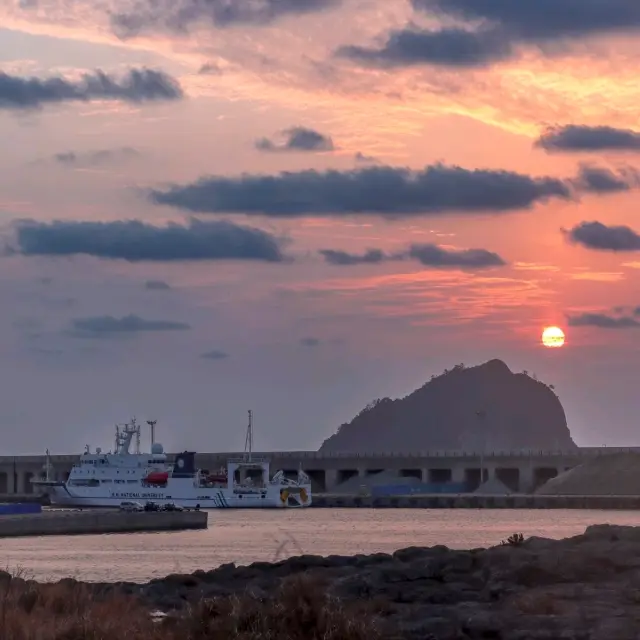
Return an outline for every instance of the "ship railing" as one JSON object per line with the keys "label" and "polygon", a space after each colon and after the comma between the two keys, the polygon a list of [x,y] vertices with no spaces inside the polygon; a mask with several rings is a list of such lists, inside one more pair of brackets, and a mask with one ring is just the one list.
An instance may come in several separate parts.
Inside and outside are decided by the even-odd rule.
{"label": "ship railing", "polygon": [[251,460],[243,457],[239,458],[230,458],[226,461],[229,463],[244,465],[255,465],[259,464],[268,463],[269,459],[265,457],[260,457],[252,456]]}
{"label": "ship railing", "polygon": [[285,476],[275,477],[270,480],[270,484],[274,485],[283,486],[281,485],[294,487],[295,486],[299,486],[301,483],[296,480],[292,479]]}

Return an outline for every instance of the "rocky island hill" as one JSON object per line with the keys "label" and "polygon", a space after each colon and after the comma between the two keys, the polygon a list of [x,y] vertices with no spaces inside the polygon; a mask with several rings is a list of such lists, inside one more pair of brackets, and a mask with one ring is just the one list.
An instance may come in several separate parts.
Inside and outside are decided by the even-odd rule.
{"label": "rocky island hill", "polygon": [[513,373],[503,361],[495,359],[474,367],[456,366],[431,380],[408,396],[395,400],[388,398],[376,400],[359,413],[351,422],[341,425],[336,433],[325,440],[319,452],[383,453],[405,451],[464,450],[468,451],[529,450],[572,450],[577,447],[570,435],[564,410],[553,388],[525,373]]}
{"label": "rocky island hill", "polygon": [[[590,526],[585,533],[562,541],[516,535],[489,549],[453,550],[443,546],[428,548],[411,547],[388,554],[345,556],[298,556],[274,563],[260,562],[247,566],[225,565],[209,571],[170,575],[145,584],[123,583],[107,584],[81,583],[69,578],[54,584],[39,584],[0,572],[0,637],[10,640],[105,640],[113,638],[136,640],[446,640],[482,639],[509,640],[636,640],[640,635],[640,528],[603,525]],[[167,614],[162,621],[151,621],[150,612],[159,610]]]}

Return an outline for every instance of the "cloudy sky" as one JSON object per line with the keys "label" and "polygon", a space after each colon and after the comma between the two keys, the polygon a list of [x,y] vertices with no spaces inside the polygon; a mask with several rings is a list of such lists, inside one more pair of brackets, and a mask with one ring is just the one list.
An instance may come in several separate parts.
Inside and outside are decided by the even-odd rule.
{"label": "cloudy sky", "polygon": [[[4,0],[0,5],[0,223],[2,227],[0,364],[3,452],[80,452],[86,443],[110,446],[114,424],[132,416],[158,419],[158,435],[170,449],[237,450],[243,447],[247,408],[254,409],[257,449],[312,449],[375,397],[404,395],[455,363],[477,364],[494,356],[555,386],[566,409],[571,433],[580,445],[638,445],[640,351],[640,135],[638,67],[640,60],[640,4],[633,0],[53,0]],[[540,345],[541,329],[554,324],[566,330],[566,345],[559,350]]]}

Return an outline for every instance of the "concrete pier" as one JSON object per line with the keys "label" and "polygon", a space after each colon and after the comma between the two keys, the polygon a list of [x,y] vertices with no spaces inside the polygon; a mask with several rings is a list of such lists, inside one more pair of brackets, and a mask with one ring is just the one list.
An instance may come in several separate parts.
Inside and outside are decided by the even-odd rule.
{"label": "concrete pier", "polygon": [[7,537],[92,534],[121,533],[186,530],[191,529],[206,529],[208,525],[208,513],[204,511],[142,512],[127,512],[103,509],[95,510],[46,510],[39,514],[0,516],[0,538]]}
{"label": "concrete pier", "polygon": [[465,494],[445,494],[377,497],[339,494],[315,494],[310,508],[403,508],[442,509],[460,508],[475,509],[591,509],[614,510],[640,510],[640,496],[610,495],[589,496],[571,495],[566,496],[527,494],[493,495]]}

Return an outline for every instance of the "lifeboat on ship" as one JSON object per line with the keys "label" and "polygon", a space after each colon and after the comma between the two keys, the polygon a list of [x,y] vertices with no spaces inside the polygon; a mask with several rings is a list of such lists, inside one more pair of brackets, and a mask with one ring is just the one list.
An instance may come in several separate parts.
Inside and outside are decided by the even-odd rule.
{"label": "lifeboat on ship", "polygon": [[211,473],[206,476],[206,482],[209,483],[227,484],[228,480],[228,476],[226,472],[221,471],[216,473]]}
{"label": "lifeboat on ship", "polygon": [[153,485],[163,485],[167,484],[168,479],[169,475],[168,472],[159,472],[155,471],[157,472],[152,472],[147,475],[144,480],[147,483]]}

